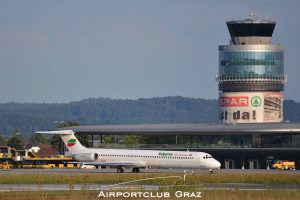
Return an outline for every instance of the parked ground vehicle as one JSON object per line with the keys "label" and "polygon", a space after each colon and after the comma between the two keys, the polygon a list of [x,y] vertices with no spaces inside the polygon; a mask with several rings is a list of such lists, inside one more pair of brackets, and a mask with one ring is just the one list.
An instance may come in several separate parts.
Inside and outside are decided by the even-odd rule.
{"label": "parked ground vehicle", "polygon": [[10,169],[12,165],[6,161],[5,162],[1,162],[0,165],[0,169]]}
{"label": "parked ground vehicle", "polygon": [[288,170],[286,169],[294,170],[296,169],[295,162],[293,161],[282,160],[278,160],[277,162],[276,160],[272,166],[273,168],[277,169],[281,169],[285,170],[283,169]]}
{"label": "parked ground vehicle", "polygon": [[93,165],[83,164],[81,166],[82,169],[95,169],[97,168]]}
{"label": "parked ground vehicle", "polygon": [[27,150],[17,150],[8,146],[0,146],[0,169],[19,168],[43,168],[47,169],[52,168],[80,168],[81,164],[79,163],[72,163],[72,161],[74,161],[72,157],[67,157],[63,155],[57,156],[43,157],[39,157],[35,154],[34,153]]}

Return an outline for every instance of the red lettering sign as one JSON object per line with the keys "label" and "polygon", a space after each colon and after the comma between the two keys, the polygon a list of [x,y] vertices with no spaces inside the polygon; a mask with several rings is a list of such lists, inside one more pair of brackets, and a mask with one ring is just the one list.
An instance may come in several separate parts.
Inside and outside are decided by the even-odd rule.
{"label": "red lettering sign", "polygon": [[232,96],[230,97],[220,97],[219,100],[219,106],[222,107],[247,107],[248,105],[248,97],[246,96]]}

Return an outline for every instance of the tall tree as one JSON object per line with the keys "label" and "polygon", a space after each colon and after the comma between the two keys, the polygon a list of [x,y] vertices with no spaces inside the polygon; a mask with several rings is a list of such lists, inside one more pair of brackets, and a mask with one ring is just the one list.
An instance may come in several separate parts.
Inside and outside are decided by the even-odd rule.
{"label": "tall tree", "polygon": [[55,135],[50,139],[50,143],[52,146],[52,148],[56,149],[61,153],[59,154],[63,154],[64,153],[63,148],[63,143],[60,136],[59,135]]}
{"label": "tall tree", "polygon": [[62,128],[75,126],[79,126],[81,125],[77,122],[63,122],[59,123],[60,124],[56,127],[58,128]]}
{"label": "tall tree", "polygon": [[33,145],[48,144],[49,144],[49,142],[48,138],[43,135],[39,133],[35,133],[31,136],[30,141]]}
{"label": "tall tree", "polygon": [[24,141],[22,141],[21,137],[20,137],[16,135],[15,135],[10,138],[9,139],[7,143],[7,146],[9,146],[18,150],[23,150],[24,148]]}

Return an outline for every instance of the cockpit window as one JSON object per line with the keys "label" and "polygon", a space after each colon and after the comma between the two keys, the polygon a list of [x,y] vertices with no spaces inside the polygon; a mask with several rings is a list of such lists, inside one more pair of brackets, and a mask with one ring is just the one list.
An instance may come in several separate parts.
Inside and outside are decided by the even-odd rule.
{"label": "cockpit window", "polygon": [[205,159],[210,159],[213,158],[209,155],[206,155],[202,158]]}

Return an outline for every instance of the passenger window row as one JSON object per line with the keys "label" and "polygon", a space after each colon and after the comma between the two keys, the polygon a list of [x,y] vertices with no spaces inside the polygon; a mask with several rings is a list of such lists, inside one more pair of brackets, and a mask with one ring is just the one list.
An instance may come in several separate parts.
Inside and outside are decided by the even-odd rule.
{"label": "passenger window row", "polygon": [[194,159],[194,157],[172,157],[156,156],[151,156],[135,155],[124,155],[108,154],[99,154],[100,157],[133,157],[148,158],[159,158],[163,159],[161,158],[168,159]]}

